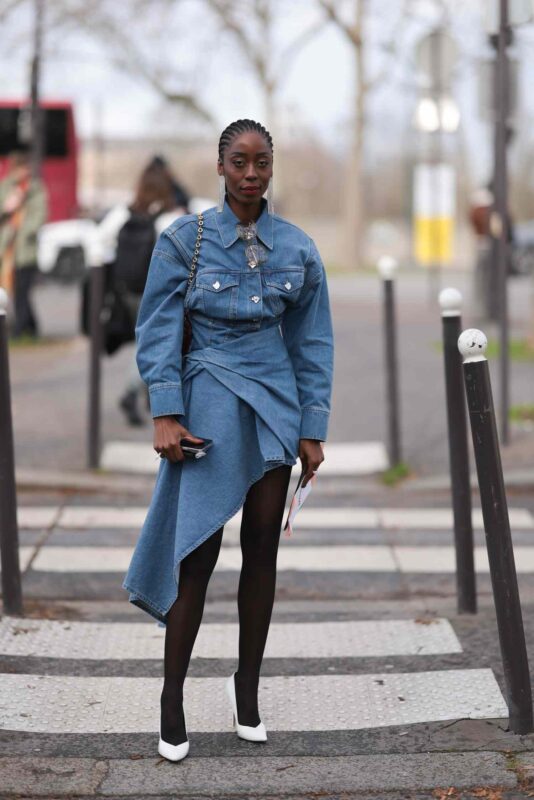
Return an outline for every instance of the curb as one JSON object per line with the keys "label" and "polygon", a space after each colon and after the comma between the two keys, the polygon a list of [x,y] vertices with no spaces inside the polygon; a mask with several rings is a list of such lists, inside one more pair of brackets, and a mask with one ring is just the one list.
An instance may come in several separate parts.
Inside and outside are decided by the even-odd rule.
{"label": "curb", "polygon": [[[68,471],[19,468],[16,471],[16,486],[18,491],[26,492],[37,491],[47,491],[68,493],[140,495],[140,493],[152,491],[157,475],[144,475],[103,471],[77,470]],[[321,494],[334,495],[365,495],[383,493],[423,493],[450,492],[450,477],[446,475],[429,476],[417,478],[409,478],[392,487],[386,486],[380,481],[379,475],[350,477],[344,476],[324,476],[317,487]],[[505,486],[507,491],[514,492],[534,491],[534,470],[509,470],[505,475]],[[471,473],[471,490],[478,492],[478,484],[476,475]],[[295,472],[291,479],[292,485],[297,479]]]}
{"label": "curb", "polygon": [[[450,491],[451,481],[449,475],[439,475],[410,479],[400,484],[400,488],[409,491]],[[510,470],[504,472],[504,481],[506,490],[513,491],[525,491],[534,489],[534,470],[530,469]],[[471,489],[478,492],[478,481],[476,473],[471,473],[470,478]]]}
{"label": "curb", "polygon": [[143,491],[152,491],[156,476],[144,476],[113,473],[107,473],[100,471],[65,471],[18,468],[16,472],[16,485],[17,491],[43,491],[72,492],[112,494],[124,494],[137,495]]}

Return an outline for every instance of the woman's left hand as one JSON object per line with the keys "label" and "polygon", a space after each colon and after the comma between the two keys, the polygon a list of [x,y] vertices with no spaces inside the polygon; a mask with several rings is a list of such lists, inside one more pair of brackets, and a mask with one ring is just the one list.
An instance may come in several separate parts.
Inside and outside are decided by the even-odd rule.
{"label": "woman's left hand", "polygon": [[303,488],[313,476],[313,474],[324,460],[323,446],[321,441],[312,439],[300,439],[299,446],[299,457],[302,464],[302,468],[305,473],[302,484]]}

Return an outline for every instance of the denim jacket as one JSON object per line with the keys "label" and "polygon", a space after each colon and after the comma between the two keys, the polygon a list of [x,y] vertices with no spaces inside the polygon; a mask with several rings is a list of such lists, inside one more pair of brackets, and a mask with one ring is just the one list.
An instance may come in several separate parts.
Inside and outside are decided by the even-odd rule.
{"label": "denim jacket", "polygon": [[[190,315],[193,333],[191,352],[201,348],[215,348],[248,333],[279,325],[294,370],[301,413],[300,438],[326,440],[330,409],[333,368],[333,336],[326,275],[317,247],[311,238],[296,226],[276,215],[269,215],[263,200],[263,210],[256,224],[259,240],[267,252],[267,260],[254,267],[249,266],[245,254],[245,242],[238,237],[236,227],[239,221],[226,201],[221,214],[213,207],[204,212],[204,227],[198,263],[192,284],[187,285],[198,229],[197,215],[186,215],[179,218],[160,234],[154,250],[136,325],[137,361],[141,377],[148,383],[152,417],[185,414],[182,386],[182,360],[181,355],[184,305]],[[272,369],[276,370],[277,364],[273,359]]]}

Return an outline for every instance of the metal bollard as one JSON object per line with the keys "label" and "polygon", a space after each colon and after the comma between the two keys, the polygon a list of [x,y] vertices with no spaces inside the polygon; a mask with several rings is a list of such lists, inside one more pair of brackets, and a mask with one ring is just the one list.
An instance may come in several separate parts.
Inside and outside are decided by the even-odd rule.
{"label": "metal bollard", "polygon": [[453,288],[446,288],[439,293],[439,303],[441,307],[448,428],[449,454],[453,508],[456,564],[457,604],[459,613],[476,613],[477,607],[472,520],[471,494],[467,440],[467,425],[463,379],[462,360],[458,348],[458,339],[461,332],[461,313],[462,297],[460,292]]}
{"label": "metal bollard", "polygon": [[90,267],[90,342],[88,426],[87,451],[87,467],[92,468],[98,468],[100,464],[101,442],[101,357],[103,333],[102,334],[101,314],[104,292],[104,267],[99,264]]}
{"label": "metal bollard", "polygon": [[532,696],[526,647],[509,520],[488,364],[485,354],[487,340],[483,332],[475,329],[463,331],[458,341],[458,347],[464,359],[464,376],[481,499],[487,548],[496,613],[511,729],[514,733],[525,734],[533,730]]}
{"label": "metal bollard", "polygon": [[389,256],[381,256],[376,266],[383,281],[385,352],[386,376],[386,395],[388,423],[388,447],[390,466],[395,466],[401,462],[400,424],[398,378],[395,330],[395,314],[394,279],[398,266],[397,261]]}
{"label": "metal bollard", "polygon": [[14,448],[9,370],[7,318],[8,296],[5,290],[0,287],[0,465],[0,551],[2,592],[4,613],[19,616],[23,615],[20,565],[19,558],[16,491]]}

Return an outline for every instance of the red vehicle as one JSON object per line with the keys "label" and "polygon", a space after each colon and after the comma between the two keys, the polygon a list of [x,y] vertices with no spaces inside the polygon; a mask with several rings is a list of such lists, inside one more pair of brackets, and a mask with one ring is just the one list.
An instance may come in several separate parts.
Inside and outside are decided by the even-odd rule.
{"label": "red vehicle", "polygon": [[[42,167],[42,177],[48,193],[49,216],[48,221],[53,222],[75,218],[78,213],[77,190],[77,175],[78,143],[75,130],[73,110],[71,103],[59,101],[43,101],[40,106],[44,109],[44,149]],[[30,122],[30,112],[27,102],[12,100],[0,100],[0,180],[5,176],[7,169],[7,156],[27,141]]]}

